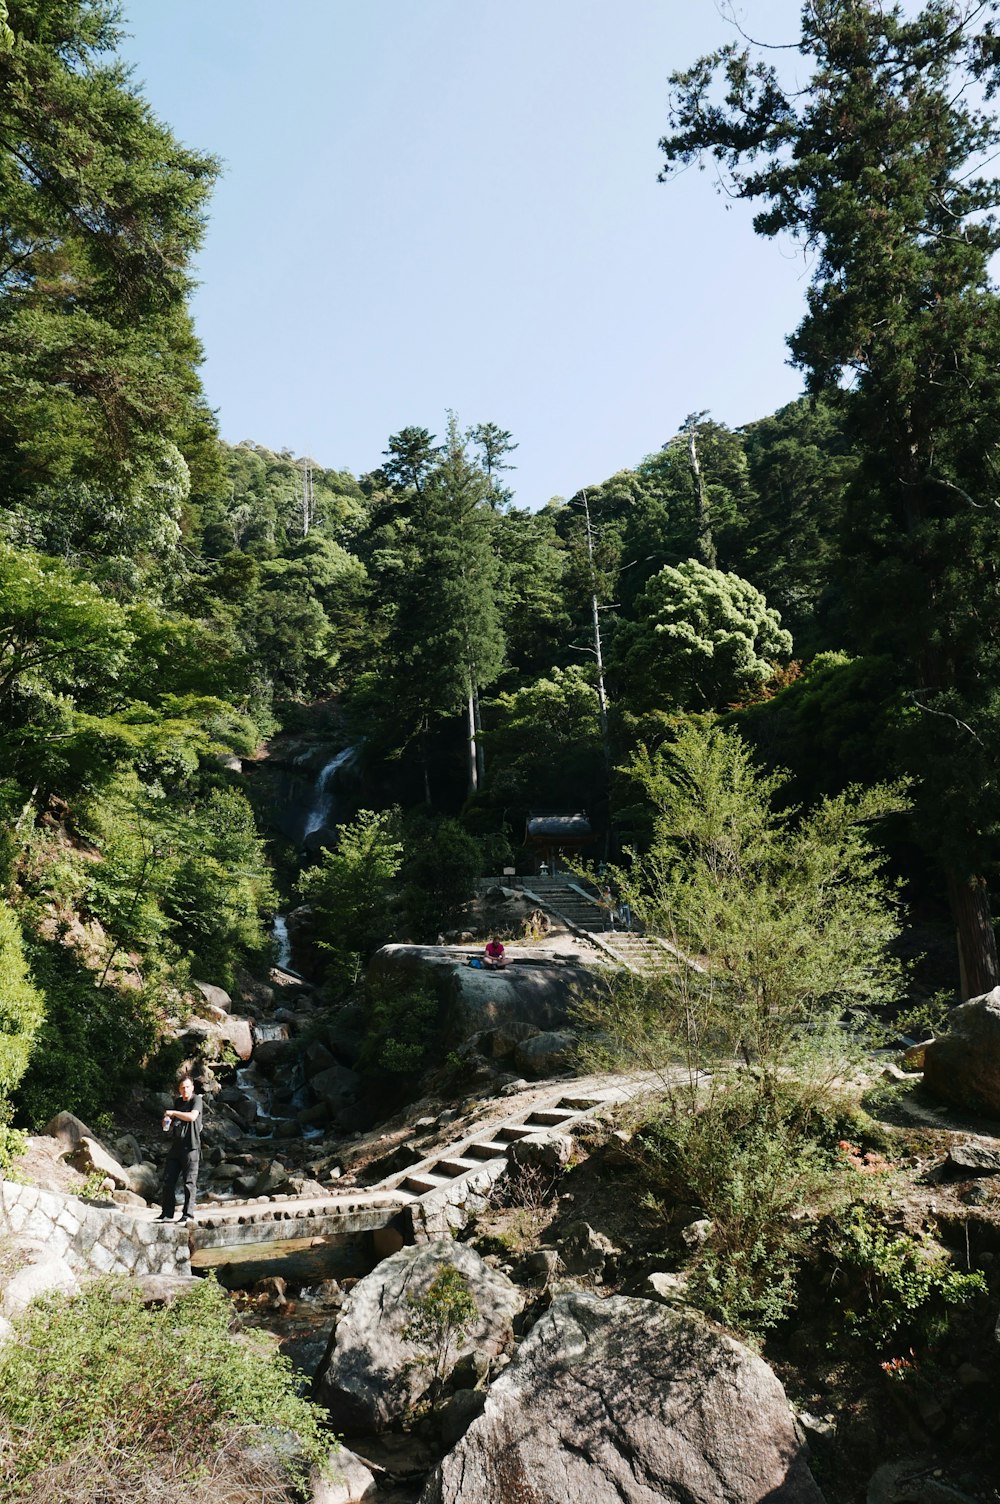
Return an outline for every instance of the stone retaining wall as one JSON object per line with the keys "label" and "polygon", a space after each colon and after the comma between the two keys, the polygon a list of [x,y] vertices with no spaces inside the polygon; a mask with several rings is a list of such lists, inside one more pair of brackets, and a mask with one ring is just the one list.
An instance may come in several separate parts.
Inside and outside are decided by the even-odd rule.
{"label": "stone retaining wall", "polygon": [[76,1275],[113,1274],[131,1275],[164,1274],[190,1275],[191,1269],[187,1228],[177,1224],[161,1224],[120,1211],[93,1207],[78,1198],[8,1181],[0,1181],[0,1235],[35,1239],[64,1259]]}

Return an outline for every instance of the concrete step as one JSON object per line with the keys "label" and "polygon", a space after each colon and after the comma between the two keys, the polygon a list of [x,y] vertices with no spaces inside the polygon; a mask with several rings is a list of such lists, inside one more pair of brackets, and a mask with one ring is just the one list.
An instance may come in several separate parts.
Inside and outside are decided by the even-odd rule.
{"label": "concrete step", "polygon": [[420,1196],[450,1183],[451,1177],[437,1174],[426,1170],[419,1175],[408,1176],[401,1184],[401,1189]]}
{"label": "concrete step", "polygon": [[452,1178],[457,1178],[463,1175],[482,1168],[482,1162],[466,1158],[452,1157],[437,1161],[434,1167],[435,1173],[445,1174]]}
{"label": "concrete step", "polygon": [[490,1143],[478,1143],[468,1146],[464,1152],[464,1157],[478,1160],[482,1162],[498,1158],[506,1157],[508,1145],[501,1143],[492,1142]]}
{"label": "concrete step", "polygon": [[574,1115],[572,1112],[555,1109],[535,1109],[525,1121],[527,1125],[548,1126],[556,1127],[561,1125]]}
{"label": "concrete step", "polygon": [[496,1140],[507,1143],[511,1143],[531,1134],[533,1130],[527,1127],[513,1125],[504,1127],[497,1131],[494,1136]]}

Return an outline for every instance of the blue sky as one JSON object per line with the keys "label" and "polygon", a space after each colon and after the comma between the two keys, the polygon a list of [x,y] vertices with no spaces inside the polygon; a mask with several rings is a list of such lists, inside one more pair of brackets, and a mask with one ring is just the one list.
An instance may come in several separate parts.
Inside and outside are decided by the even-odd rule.
{"label": "blue sky", "polygon": [[[489,420],[511,430],[519,445],[512,481],[518,504],[536,507],[634,463],[669,439],[690,411],[706,409],[733,427],[764,415],[797,395],[802,383],[786,363],[784,337],[800,319],[809,268],[794,247],[754,239],[748,209],[715,194],[710,173],[691,170],[669,186],[656,183],[669,73],[734,35],[713,0],[351,0],[124,0],[127,36],[122,48],[154,109],[186,143],[216,152],[225,162],[200,263],[194,313],[206,354],[204,381],[224,437],[283,447],[359,473],[378,464],[389,434],[411,423],[441,434],[451,407],[465,426]],[[746,29],[769,41],[795,40],[797,0],[743,0],[737,11]]]}

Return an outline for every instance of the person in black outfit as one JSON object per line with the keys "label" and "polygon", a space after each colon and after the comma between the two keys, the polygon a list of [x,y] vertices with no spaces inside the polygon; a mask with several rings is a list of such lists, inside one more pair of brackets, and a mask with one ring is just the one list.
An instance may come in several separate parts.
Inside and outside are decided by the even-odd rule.
{"label": "person in black outfit", "polygon": [[178,1094],[173,1107],[164,1114],[164,1126],[170,1134],[170,1145],[166,1160],[159,1221],[173,1221],[175,1206],[175,1188],[179,1178],[183,1186],[183,1200],[181,1222],[188,1222],[194,1214],[200,1154],[200,1142],[203,1111],[201,1095],[196,1095],[193,1080],[186,1076],[178,1083]]}

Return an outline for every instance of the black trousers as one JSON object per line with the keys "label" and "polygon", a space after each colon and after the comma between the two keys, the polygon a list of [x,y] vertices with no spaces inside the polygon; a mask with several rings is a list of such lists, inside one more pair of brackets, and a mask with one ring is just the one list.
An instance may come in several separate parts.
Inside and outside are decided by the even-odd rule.
{"label": "black trousers", "polygon": [[175,1190],[178,1180],[182,1181],[183,1193],[182,1215],[191,1216],[195,1208],[200,1154],[198,1150],[172,1150],[168,1154],[165,1167],[161,1204],[162,1214],[167,1217],[173,1217],[175,1209]]}

